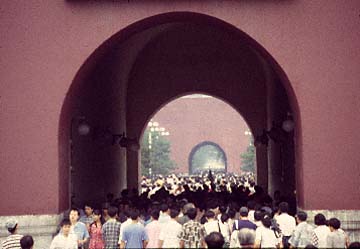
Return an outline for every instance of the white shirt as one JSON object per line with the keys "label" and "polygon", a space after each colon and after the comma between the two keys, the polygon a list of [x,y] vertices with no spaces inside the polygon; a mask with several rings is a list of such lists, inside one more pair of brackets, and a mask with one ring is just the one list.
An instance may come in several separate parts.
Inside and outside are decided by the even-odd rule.
{"label": "white shirt", "polygon": [[260,247],[263,248],[276,248],[276,245],[280,242],[278,238],[276,238],[274,231],[270,229],[263,226],[259,226],[256,230],[256,237],[255,239],[257,244],[260,244]]}
{"label": "white shirt", "polygon": [[[319,225],[321,226],[317,226],[313,231],[312,245],[313,243],[316,247],[321,248],[326,248],[327,246],[327,237],[331,231],[330,230],[326,225]],[[317,243],[314,238],[316,235],[317,239]]]}
{"label": "white shirt", "polygon": [[218,220],[213,220],[206,222],[204,225],[205,231],[207,235],[211,233],[212,232],[220,232],[219,229],[219,225]]}
{"label": "white shirt", "polygon": [[286,213],[283,213],[275,217],[275,219],[277,222],[281,231],[283,236],[291,236],[294,231],[296,226],[296,222],[294,217]]}
{"label": "white shirt", "polygon": [[51,249],[78,249],[77,239],[75,235],[70,234],[66,237],[61,233],[60,233],[56,236],[55,236],[51,243],[50,248]]}
{"label": "white shirt", "polygon": [[255,223],[255,219],[254,216],[255,210],[249,210],[248,214],[248,218],[251,222]]}
{"label": "white shirt", "polygon": [[162,249],[163,248],[179,248],[180,244],[180,240],[178,237],[182,229],[182,225],[173,219],[172,219],[167,222],[163,224],[160,232],[159,239],[163,241]]}
{"label": "white shirt", "polygon": [[240,244],[238,236],[239,230],[234,230],[231,235],[230,240],[230,248],[240,248]]}
{"label": "white shirt", "polygon": [[227,222],[223,223],[220,220],[219,223],[222,236],[223,235],[225,242],[229,242],[230,240],[230,227],[228,223]]}

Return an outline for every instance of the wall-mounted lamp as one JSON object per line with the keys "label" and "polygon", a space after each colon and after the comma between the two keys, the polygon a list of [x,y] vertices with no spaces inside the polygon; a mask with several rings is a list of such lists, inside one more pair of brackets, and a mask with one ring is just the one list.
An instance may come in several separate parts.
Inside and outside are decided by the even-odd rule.
{"label": "wall-mounted lamp", "polygon": [[92,136],[93,140],[103,139],[104,140],[108,141],[112,140],[111,144],[114,145],[119,145],[122,147],[128,148],[133,151],[137,151],[141,148],[139,144],[135,138],[127,138],[124,131],[122,134],[114,134],[108,129],[91,128],[89,124],[86,122],[86,118],[81,116],[82,117],[77,117],[72,119],[71,122],[71,127],[70,140],[72,141],[73,137],[72,130],[76,120],[77,124],[77,128],[76,126],[77,133],[81,136],[86,136],[92,133]]}
{"label": "wall-mounted lamp", "polygon": [[255,138],[255,146],[257,146],[261,144],[267,146],[270,138],[272,140],[276,143],[283,143],[286,139],[289,133],[290,133],[294,130],[295,124],[292,116],[289,112],[286,119],[280,125],[273,122],[272,128],[269,130],[263,130],[263,133]]}
{"label": "wall-mounted lamp", "polygon": [[123,134],[112,134],[112,145],[117,145],[117,144],[121,146],[122,147],[128,148],[133,151],[138,151],[140,148],[140,146],[136,139],[127,138],[125,135],[125,132],[121,133]]}

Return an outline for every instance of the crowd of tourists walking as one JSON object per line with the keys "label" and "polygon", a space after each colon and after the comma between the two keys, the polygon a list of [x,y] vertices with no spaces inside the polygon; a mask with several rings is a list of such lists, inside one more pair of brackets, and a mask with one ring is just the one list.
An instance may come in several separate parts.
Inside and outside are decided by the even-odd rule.
{"label": "crowd of tourists walking", "polygon": [[[172,175],[165,177],[159,176],[152,178],[143,177],[141,185],[141,192],[124,190],[117,199],[112,194],[108,194],[107,201],[98,208],[94,204],[87,203],[80,209],[74,207],[66,213],[59,226],[59,231],[53,239],[49,249],[104,249],[127,248],[293,248],[354,248],[360,246],[359,242],[351,242],[345,232],[341,228],[341,221],[334,217],[326,217],[319,212],[314,218],[314,224],[310,224],[308,214],[303,211],[296,211],[293,207],[291,197],[283,197],[278,191],[273,199],[259,187],[255,186],[253,174],[236,175],[232,174],[214,174],[210,171],[205,174],[194,176],[180,176]],[[2,248],[24,248],[29,249],[33,247],[34,242],[31,236],[22,236],[17,234],[17,222],[13,220],[5,224],[11,235],[2,243]]]}

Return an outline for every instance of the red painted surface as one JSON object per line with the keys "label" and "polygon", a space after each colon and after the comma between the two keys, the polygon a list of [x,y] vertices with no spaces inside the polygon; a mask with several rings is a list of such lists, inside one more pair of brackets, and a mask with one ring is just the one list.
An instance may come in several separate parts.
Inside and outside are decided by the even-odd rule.
{"label": "red painted surface", "polygon": [[188,162],[191,151],[197,145],[205,141],[213,142],[219,145],[225,152],[227,159],[228,172],[232,172],[239,173],[241,162],[240,154],[244,152],[249,144],[250,138],[243,133],[248,130],[247,125],[241,116],[230,106],[224,102],[215,98],[180,98],[171,102],[162,108],[152,119],[158,122],[160,126],[165,128],[171,134],[167,137],[171,143],[171,157],[176,163],[178,167],[178,172],[189,173],[189,167]]}
{"label": "red painted surface", "polygon": [[21,214],[57,213],[65,208],[67,175],[59,162],[59,154],[64,157],[67,151],[57,146],[66,146],[66,142],[58,144],[59,129],[61,134],[65,128],[59,125],[60,114],[64,99],[76,73],[91,53],[112,35],[139,20],[162,13],[174,11],[188,11],[206,14],[224,20],[245,32],[262,45],[274,57],[287,76],[292,85],[284,87],[289,91],[292,86],[299,106],[297,156],[297,190],[299,194],[300,206],[306,209],[357,209],[360,205],[358,184],[360,156],[356,149],[360,147],[360,133],[356,132],[360,121],[360,101],[358,97],[360,90],[360,58],[359,1],[326,1],[168,1],[118,2],[106,1],[93,2],[81,1],[32,1],[9,0],[1,2],[0,17],[0,63],[1,91],[0,140],[1,189],[0,215]]}

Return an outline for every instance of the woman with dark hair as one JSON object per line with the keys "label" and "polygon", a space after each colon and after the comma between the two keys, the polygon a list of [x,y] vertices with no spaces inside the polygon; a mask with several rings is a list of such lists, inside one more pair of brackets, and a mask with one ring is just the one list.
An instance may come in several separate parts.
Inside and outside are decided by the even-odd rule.
{"label": "woman with dark hair", "polygon": [[104,249],[104,242],[102,236],[102,228],[101,215],[101,211],[97,209],[93,211],[93,218],[94,222],[90,224],[90,229],[89,234],[90,232],[90,238],[89,249]]}

